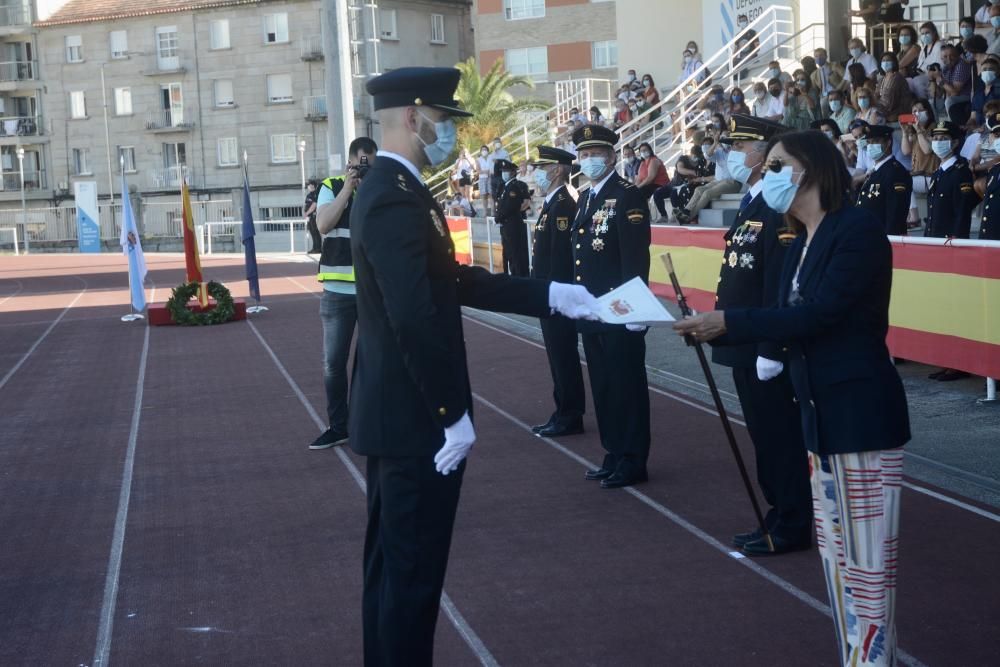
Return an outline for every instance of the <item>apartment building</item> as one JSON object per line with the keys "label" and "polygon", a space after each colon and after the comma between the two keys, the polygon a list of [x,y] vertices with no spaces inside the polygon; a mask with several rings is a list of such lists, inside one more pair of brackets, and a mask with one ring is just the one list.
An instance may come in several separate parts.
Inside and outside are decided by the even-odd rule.
{"label": "apartment building", "polygon": [[35,16],[34,5],[30,0],[5,0],[0,6],[0,207],[6,202],[19,202],[21,195],[20,167],[23,160],[25,198],[32,199],[45,196],[48,185],[47,160],[47,146],[50,140],[50,129],[43,121],[41,98],[42,85],[36,51],[36,30],[32,25]]}

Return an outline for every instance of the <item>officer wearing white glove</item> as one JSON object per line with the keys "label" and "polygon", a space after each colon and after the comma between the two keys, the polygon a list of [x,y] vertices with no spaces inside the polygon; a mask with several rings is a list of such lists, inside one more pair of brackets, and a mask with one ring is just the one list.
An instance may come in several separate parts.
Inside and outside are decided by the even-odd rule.
{"label": "officer wearing white glove", "polygon": [[760,356],[756,357],[756,370],[759,381],[768,381],[778,376],[783,371],[783,363]]}
{"label": "officer wearing white glove", "polygon": [[552,282],[549,289],[549,305],[553,313],[558,313],[572,319],[598,320],[598,301],[584,286]]}
{"label": "officer wearing white glove", "polygon": [[445,428],[445,443],[437,453],[434,458],[436,470],[441,474],[446,475],[455,470],[466,457],[474,444],[476,437],[473,425],[467,410],[458,422],[449,427]]}

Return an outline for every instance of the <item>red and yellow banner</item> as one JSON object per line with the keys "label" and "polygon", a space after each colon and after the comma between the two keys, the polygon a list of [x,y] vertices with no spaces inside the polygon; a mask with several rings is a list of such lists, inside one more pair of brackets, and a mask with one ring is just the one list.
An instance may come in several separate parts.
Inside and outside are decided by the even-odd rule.
{"label": "red and yellow banner", "polygon": [[451,238],[455,247],[455,258],[458,263],[465,264],[472,264],[472,244],[470,232],[470,220],[466,217],[454,217],[448,216],[447,219]]}
{"label": "red and yellow banner", "polygon": [[[962,370],[986,377],[1000,377],[1000,243],[971,241],[953,242],[920,238],[890,237],[893,249],[893,283],[890,307],[890,329],[887,341],[894,356],[934,365]],[[670,251],[679,280],[691,306],[697,310],[712,310],[724,247],[723,230],[654,226],[652,236],[650,286],[659,296],[674,300],[674,293],[658,255]]]}
{"label": "red and yellow banner", "polygon": [[200,305],[204,307],[208,305],[208,297],[207,288],[204,282],[201,269],[196,233],[190,200],[190,195],[186,180],[182,180],[182,209],[183,231],[183,242],[185,255],[186,273],[186,282],[199,282],[198,296]]}

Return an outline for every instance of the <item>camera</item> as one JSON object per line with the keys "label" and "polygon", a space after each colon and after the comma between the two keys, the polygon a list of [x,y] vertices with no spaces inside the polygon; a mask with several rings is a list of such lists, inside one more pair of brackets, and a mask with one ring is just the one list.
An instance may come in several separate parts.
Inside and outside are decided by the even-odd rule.
{"label": "camera", "polygon": [[350,168],[359,180],[363,180],[370,169],[368,158],[365,154],[359,157],[359,164]]}

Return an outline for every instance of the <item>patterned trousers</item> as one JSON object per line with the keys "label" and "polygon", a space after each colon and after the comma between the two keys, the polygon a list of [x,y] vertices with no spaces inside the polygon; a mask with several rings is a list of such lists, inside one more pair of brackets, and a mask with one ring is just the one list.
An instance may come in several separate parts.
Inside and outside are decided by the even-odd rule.
{"label": "patterned trousers", "polygon": [[895,607],[898,537],[903,450],[897,449],[830,455],[809,454],[810,473],[818,547],[821,555],[842,663],[845,667],[876,666],[893,667],[896,663]]}

